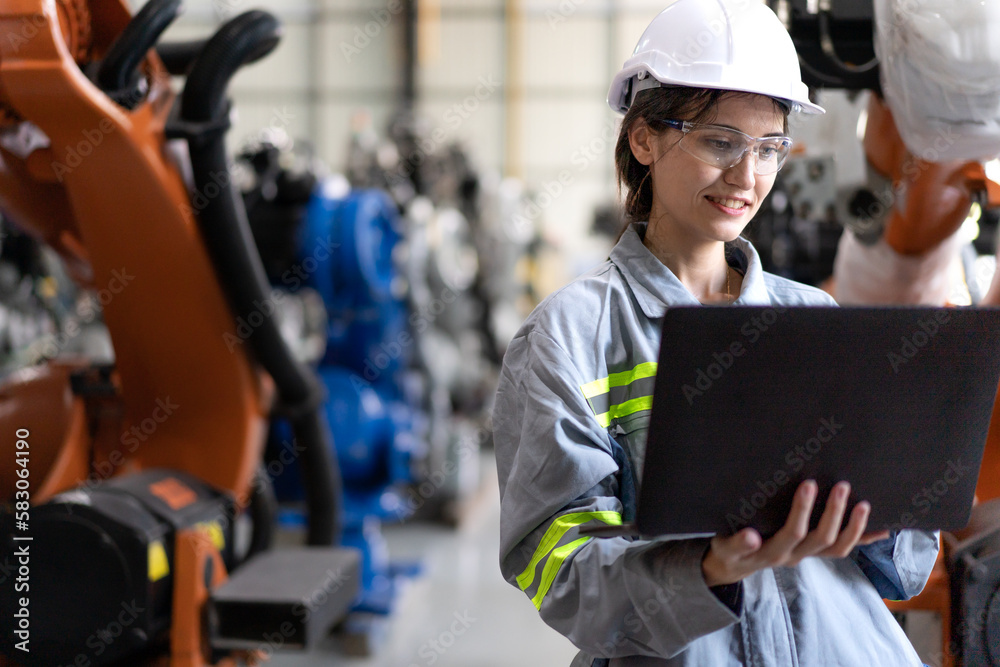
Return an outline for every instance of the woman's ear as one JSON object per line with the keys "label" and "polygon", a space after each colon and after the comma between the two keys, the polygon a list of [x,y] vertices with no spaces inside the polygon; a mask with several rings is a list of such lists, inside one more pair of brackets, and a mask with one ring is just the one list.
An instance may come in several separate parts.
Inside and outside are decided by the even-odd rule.
{"label": "woman's ear", "polygon": [[639,119],[634,124],[628,133],[629,141],[631,150],[638,163],[648,166],[654,162],[655,157],[653,151],[653,141],[655,136],[651,131],[645,120]]}

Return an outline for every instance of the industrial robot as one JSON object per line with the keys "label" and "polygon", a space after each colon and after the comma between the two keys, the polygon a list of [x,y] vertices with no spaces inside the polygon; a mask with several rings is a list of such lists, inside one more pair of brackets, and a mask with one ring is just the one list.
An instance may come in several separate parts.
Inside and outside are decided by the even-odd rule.
{"label": "industrial robot", "polygon": [[[868,181],[849,202],[850,218],[838,246],[830,290],[841,305],[968,305],[1000,305],[1000,277],[995,276],[990,290],[971,299],[974,277],[961,260],[962,246],[969,242],[962,226],[978,212],[1000,207],[1000,186],[986,165],[1000,155],[1000,52],[995,47],[995,36],[1000,28],[1000,8],[995,3],[886,0],[822,0],[818,3],[774,0],[768,3],[784,18],[799,52],[804,77],[811,87],[869,91],[863,142]],[[942,534],[942,556],[923,593],[908,602],[886,602],[896,612],[920,609],[940,612],[942,619],[941,651],[934,656],[934,665],[973,667],[1000,665],[1000,408],[995,406],[977,486],[977,500],[970,523],[962,532]]]}
{"label": "industrial robot", "polygon": [[[238,193],[234,191],[224,141],[231,117],[226,85],[240,67],[268,55],[281,38],[279,22],[267,12],[251,11],[228,20],[207,40],[160,45],[156,42],[180,11],[180,0],[151,0],[133,17],[124,0],[0,0],[0,207],[5,218],[58,253],[70,278],[98,297],[115,354],[110,364],[53,352],[47,362],[10,373],[0,388],[0,665],[157,665],[173,667],[256,664],[276,650],[311,646],[347,611],[358,591],[358,553],[339,547],[339,477],[321,407],[324,398],[319,379],[292,355],[272,314],[276,311]],[[307,546],[277,550],[270,548],[276,508],[270,483],[260,469],[265,437],[274,415],[290,423],[308,511]],[[183,92],[172,89],[182,76]]]}

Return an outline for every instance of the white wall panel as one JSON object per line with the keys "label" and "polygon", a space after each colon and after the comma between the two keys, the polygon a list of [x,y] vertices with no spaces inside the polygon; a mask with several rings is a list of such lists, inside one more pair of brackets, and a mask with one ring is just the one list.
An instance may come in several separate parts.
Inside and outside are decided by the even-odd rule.
{"label": "white wall panel", "polygon": [[310,86],[310,65],[312,40],[310,34],[311,28],[307,25],[289,23],[284,26],[282,39],[276,49],[264,59],[241,68],[231,82],[230,89],[236,93],[242,90],[266,91],[276,97],[288,92],[307,90]]}
{"label": "white wall panel", "polygon": [[[314,6],[313,0],[185,0],[180,21],[193,22],[218,22],[252,9],[262,9],[283,17],[301,17],[312,11]],[[128,4],[134,11],[138,11],[149,0],[129,0]]]}
{"label": "white wall panel", "polygon": [[433,43],[426,43],[420,48],[430,54],[420,64],[418,83],[422,94],[434,95],[437,90],[475,85],[481,77],[501,78],[505,75],[504,46],[504,29],[499,15],[494,16],[470,17],[464,14],[454,16],[443,14],[438,37]]}
{"label": "white wall panel", "polygon": [[398,88],[400,77],[402,18],[398,15],[386,14],[390,18],[384,25],[368,14],[363,13],[357,14],[351,13],[335,18],[327,15],[318,30],[319,40],[315,54],[318,84],[325,91],[362,90],[377,93],[383,96],[392,96]]}
{"label": "white wall panel", "polygon": [[525,105],[525,117],[523,150],[527,164],[534,168],[543,167],[556,170],[566,168],[576,172],[590,172],[612,163],[614,142],[617,135],[617,121],[603,102],[603,98],[588,103],[548,99],[528,100]]}
{"label": "white wall panel", "polygon": [[531,18],[525,22],[523,61],[525,65],[524,82],[527,87],[556,90],[569,88],[606,89],[609,81],[608,76],[607,21],[598,18],[570,16],[564,20],[553,22],[543,17]]}

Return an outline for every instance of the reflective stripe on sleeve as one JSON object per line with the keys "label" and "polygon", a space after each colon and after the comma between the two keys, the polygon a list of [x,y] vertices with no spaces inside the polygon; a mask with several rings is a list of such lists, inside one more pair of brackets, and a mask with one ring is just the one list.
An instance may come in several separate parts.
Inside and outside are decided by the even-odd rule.
{"label": "reflective stripe on sleeve", "polygon": [[613,419],[617,419],[645,410],[650,410],[652,406],[653,396],[645,396],[630,400],[618,405],[612,405],[608,412],[596,416],[598,421],[602,427],[608,427]]}
{"label": "reflective stripe on sleeve", "polygon": [[605,378],[599,379],[581,386],[584,396],[589,399],[602,394],[609,392],[612,387],[624,386],[630,384],[635,380],[655,376],[658,366],[657,362],[646,362],[638,365],[631,370],[612,374]]}
{"label": "reflective stripe on sleeve", "polygon": [[599,379],[581,386],[581,390],[593,411],[597,420],[602,427],[607,428],[612,421],[641,411],[651,409],[654,383],[658,364],[654,362],[645,362],[628,371],[611,374],[606,378]]}
{"label": "reflective stripe on sleeve", "polygon": [[[620,513],[611,511],[598,511],[592,512],[572,513],[560,516],[552,522],[546,531],[526,568],[517,578],[517,583],[524,592],[532,585],[535,575],[535,571],[539,563],[549,555],[549,559],[543,570],[539,591],[544,597],[543,586],[546,592],[552,581],[545,585],[545,577],[556,551],[562,553],[565,547],[556,548],[566,533],[573,528],[593,520],[598,520],[610,525],[622,525],[622,518]],[[561,563],[572,550],[562,555],[558,562]],[[556,570],[551,573],[552,580],[559,569],[556,565]]]}
{"label": "reflective stripe on sleeve", "polygon": [[547,560],[543,570],[541,581],[537,591],[532,601],[536,609],[540,609],[544,597],[550,588],[563,562],[574,552],[580,547],[592,539],[590,536],[586,536],[554,550]]}

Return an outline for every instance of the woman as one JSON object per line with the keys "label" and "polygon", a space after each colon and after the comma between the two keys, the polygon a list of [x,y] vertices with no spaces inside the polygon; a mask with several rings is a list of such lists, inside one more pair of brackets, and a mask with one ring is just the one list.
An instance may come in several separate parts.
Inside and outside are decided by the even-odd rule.
{"label": "woman", "polygon": [[609,104],[624,114],[615,160],[631,223],[605,264],[549,297],[530,316],[507,350],[493,418],[501,497],[501,567],[508,581],[525,591],[545,621],[582,649],[573,667],[597,665],[771,665],[920,666],[918,656],[880,598],[907,598],[922,589],[937,554],[937,536],[922,532],[865,534],[869,505],[858,503],[841,531],[850,487],[843,482],[833,487],[818,526],[809,531],[809,516],[818,494],[815,482],[805,481],[797,491],[784,528],[767,541],[749,527],[729,537],[679,540],[592,539],[578,535],[580,526],[594,522],[617,524],[632,515],[643,463],[653,375],[660,345],[660,318],[671,304],[833,305],[825,292],[762,272],[757,252],[740,235],[769,191],[790,147],[786,123],[790,110],[823,113],[808,101],[790,37],[772,12],[756,0],[679,0],[654,19],[610,89]]}

